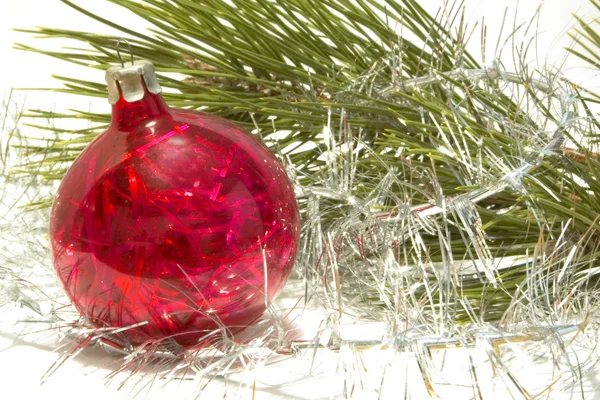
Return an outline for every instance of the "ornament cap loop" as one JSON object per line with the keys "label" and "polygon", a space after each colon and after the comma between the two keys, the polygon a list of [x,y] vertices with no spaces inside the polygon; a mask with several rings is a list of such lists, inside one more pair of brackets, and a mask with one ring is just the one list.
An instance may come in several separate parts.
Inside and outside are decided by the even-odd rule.
{"label": "ornament cap loop", "polygon": [[129,42],[125,39],[119,39],[117,42],[116,49],[117,55],[121,64],[122,67],[126,67],[120,53],[120,47],[121,43],[126,43],[128,47],[132,65],[134,62],[134,58],[132,48]]}
{"label": "ornament cap loop", "polygon": [[145,94],[145,89],[154,94],[160,94],[162,89],[158,82],[155,72],[154,66],[150,61],[144,60],[136,60],[138,61],[125,63],[124,66],[113,66],[106,71],[106,81],[108,85],[108,99],[110,104],[116,104],[122,95],[125,102],[133,102],[141,100]]}

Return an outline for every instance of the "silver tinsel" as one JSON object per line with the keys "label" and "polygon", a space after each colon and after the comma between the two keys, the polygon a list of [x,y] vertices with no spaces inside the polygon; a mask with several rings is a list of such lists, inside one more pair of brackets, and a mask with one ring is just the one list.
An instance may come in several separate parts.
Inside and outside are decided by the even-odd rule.
{"label": "silver tinsel", "polygon": [[[320,156],[328,165],[326,172],[303,177],[288,160],[285,150],[277,154],[287,166],[304,210],[303,237],[295,274],[277,301],[269,305],[263,319],[234,339],[217,330],[209,339],[213,346],[184,350],[159,342],[136,348],[116,349],[106,344],[114,332],[91,328],[70,305],[53,273],[47,242],[48,208],[35,207],[54,192],[54,183],[13,173],[29,156],[8,144],[36,145],[20,135],[9,114],[0,144],[2,152],[0,222],[0,331],[23,343],[49,342],[61,352],[42,380],[49,379],[66,362],[101,345],[115,360],[107,379],[135,395],[147,395],[150,387],[194,381],[189,398],[198,398],[207,385],[219,385],[234,398],[258,389],[285,398],[419,398],[426,395],[436,398],[580,398],[594,388],[594,375],[598,362],[598,292],[589,282],[599,271],[587,255],[592,233],[573,241],[568,221],[557,238],[545,231],[553,216],[541,214],[535,198],[529,196],[531,184],[541,184],[531,173],[550,158],[564,157],[563,145],[589,128],[586,120],[578,117],[582,107],[571,88],[555,70],[530,81],[521,74],[505,72],[496,64],[487,69],[445,71],[369,89],[391,99],[396,91],[426,92],[431,85],[445,85],[449,79],[467,81],[476,88],[495,83],[499,92],[516,99],[533,123],[525,125],[482,104],[489,125],[510,127],[506,135],[523,146],[507,148],[496,142],[493,147],[463,128],[459,111],[440,119],[422,109],[422,119],[438,126],[437,152],[457,165],[455,174],[465,187],[479,187],[458,195],[445,195],[433,169],[416,169],[403,155],[403,145],[382,151],[395,157],[396,162],[383,161],[386,170],[366,177],[357,166],[360,152],[381,153],[346,119],[346,110],[330,110],[329,122],[322,128],[327,147]],[[526,199],[539,233],[539,246],[508,256],[491,247],[476,204],[506,190]],[[525,276],[519,285],[503,293],[504,310],[495,323],[485,321],[465,293],[472,289],[485,291],[503,287],[503,272],[520,265]],[[424,236],[437,237],[443,262],[432,262]],[[355,83],[363,89],[374,83],[375,67]],[[454,260],[452,248],[465,246],[469,259]],[[374,183],[369,190],[357,190],[357,181]],[[472,142],[478,143],[478,154],[468,154]],[[307,384],[319,388],[318,393],[305,392]],[[525,87],[544,97],[535,101]],[[460,237],[452,236],[449,228],[458,228]],[[414,205],[415,198],[428,200]],[[257,132],[269,140],[267,132]],[[508,210],[494,210],[500,215]]]}

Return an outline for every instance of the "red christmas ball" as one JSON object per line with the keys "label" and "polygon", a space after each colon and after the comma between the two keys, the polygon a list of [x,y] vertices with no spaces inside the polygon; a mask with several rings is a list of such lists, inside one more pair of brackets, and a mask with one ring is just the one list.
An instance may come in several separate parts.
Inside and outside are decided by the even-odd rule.
{"label": "red christmas ball", "polygon": [[264,313],[266,301],[280,290],[291,272],[298,246],[300,225],[298,209],[292,186],[283,168],[265,145],[242,128],[222,118],[201,113],[169,108],[163,100],[150,63],[139,61],[129,67],[113,68],[107,72],[110,99],[114,100],[111,126],[84,150],[65,175],[52,208],[50,238],[55,269],[68,295],[81,314],[95,327],[135,327],[123,330],[121,339],[132,344],[169,338],[182,345],[193,345],[211,332],[223,326],[234,332],[246,327]]}

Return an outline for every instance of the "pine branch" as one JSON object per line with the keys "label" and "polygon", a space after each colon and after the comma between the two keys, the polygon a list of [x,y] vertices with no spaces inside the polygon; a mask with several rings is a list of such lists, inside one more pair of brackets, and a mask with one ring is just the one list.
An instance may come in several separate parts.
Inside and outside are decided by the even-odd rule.
{"label": "pine branch", "polygon": [[[498,66],[484,70],[466,50],[470,29],[462,23],[455,36],[451,30],[460,18],[458,11],[449,12],[446,19],[433,18],[414,0],[399,2],[392,0],[207,0],[199,3],[191,0],[110,0],[153,25],[152,33],[141,33],[116,24],[67,0],[63,2],[86,16],[118,30],[130,41],[135,56],[155,63],[167,102],[175,107],[199,109],[228,118],[260,133],[269,146],[280,148],[294,165],[306,196],[321,195],[324,228],[334,226],[360,198],[366,209],[373,193],[378,193],[385,178],[391,181],[374,214],[394,216],[408,206],[436,204],[442,192],[444,198],[459,198],[486,188],[525,166],[523,174],[476,203],[486,241],[485,252],[500,257],[522,256],[526,250],[539,248],[540,230],[551,240],[561,236],[565,224],[570,223],[569,240],[574,244],[586,237],[598,238],[600,203],[597,197],[600,167],[592,147],[577,147],[581,160],[563,156],[574,149],[547,148],[552,128],[581,108],[560,95],[578,90],[569,83],[550,77],[535,77],[526,68],[509,73]],[[90,120],[98,124],[92,130],[70,132],[61,140],[29,152],[45,155],[41,161],[30,161],[19,170],[58,180],[85,145],[107,126],[108,115],[79,112],[58,115],[37,110],[29,112],[28,118],[70,118]],[[44,38],[75,39],[81,46],[55,53],[22,45],[16,47],[100,70],[118,62],[115,36],[48,28],[25,31]],[[485,319],[498,320],[510,306],[512,293],[527,277],[522,263],[493,277],[501,285],[487,291],[489,284],[464,278],[461,293]],[[79,96],[106,96],[104,84],[55,75],[65,85],[60,91]],[[580,44],[586,52],[570,51],[594,64],[598,59],[591,46],[600,47],[599,36],[588,25],[582,24]],[[422,235],[430,263],[445,262],[445,248],[435,231]],[[469,259],[477,245],[460,239],[451,245],[453,260]],[[572,130],[593,134],[599,126],[567,119],[563,135],[576,137]],[[455,239],[466,233],[457,218],[446,230]],[[355,150],[344,152],[331,140],[352,135],[352,140],[344,142]],[[290,131],[286,138],[275,140],[275,131]],[[468,309],[459,310],[458,320],[468,319]],[[308,143],[315,145],[309,150],[289,151]],[[484,304],[499,296],[503,299],[492,307]],[[182,81],[166,76],[173,73],[184,75]],[[307,213],[308,202],[302,200],[303,213]],[[593,249],[596,241],[589,240],[587,250]],[[597,96],[589,92],[589,101],[597,101]],[[334,167],[349,162],[345,170]]]}

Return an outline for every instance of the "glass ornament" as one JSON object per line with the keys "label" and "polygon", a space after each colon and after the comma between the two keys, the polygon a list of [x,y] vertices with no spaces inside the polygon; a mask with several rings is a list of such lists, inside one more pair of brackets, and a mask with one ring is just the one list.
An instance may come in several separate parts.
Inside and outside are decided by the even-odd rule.
{"label": "glass ornament", "polygon": [[267,304],[283,286],[292,270],[299,242],[300,218],[293,188],[281,164],[261,141],[238,125],[219,117],[187,110],[169,108],[164,101],[151,63],[141,60],[109,69],[107,75],[112,114],[111,126],[90,144],[73,163],[61,183],[51,212],[50,239],[55,269],[68,295],[83,317],[96,328],[127,328],[118,333],[124,344],[138,344],[169,338],[184,346],[194,345],[215,330],[224,328],[234,333],[246,327],[262,315]]}

